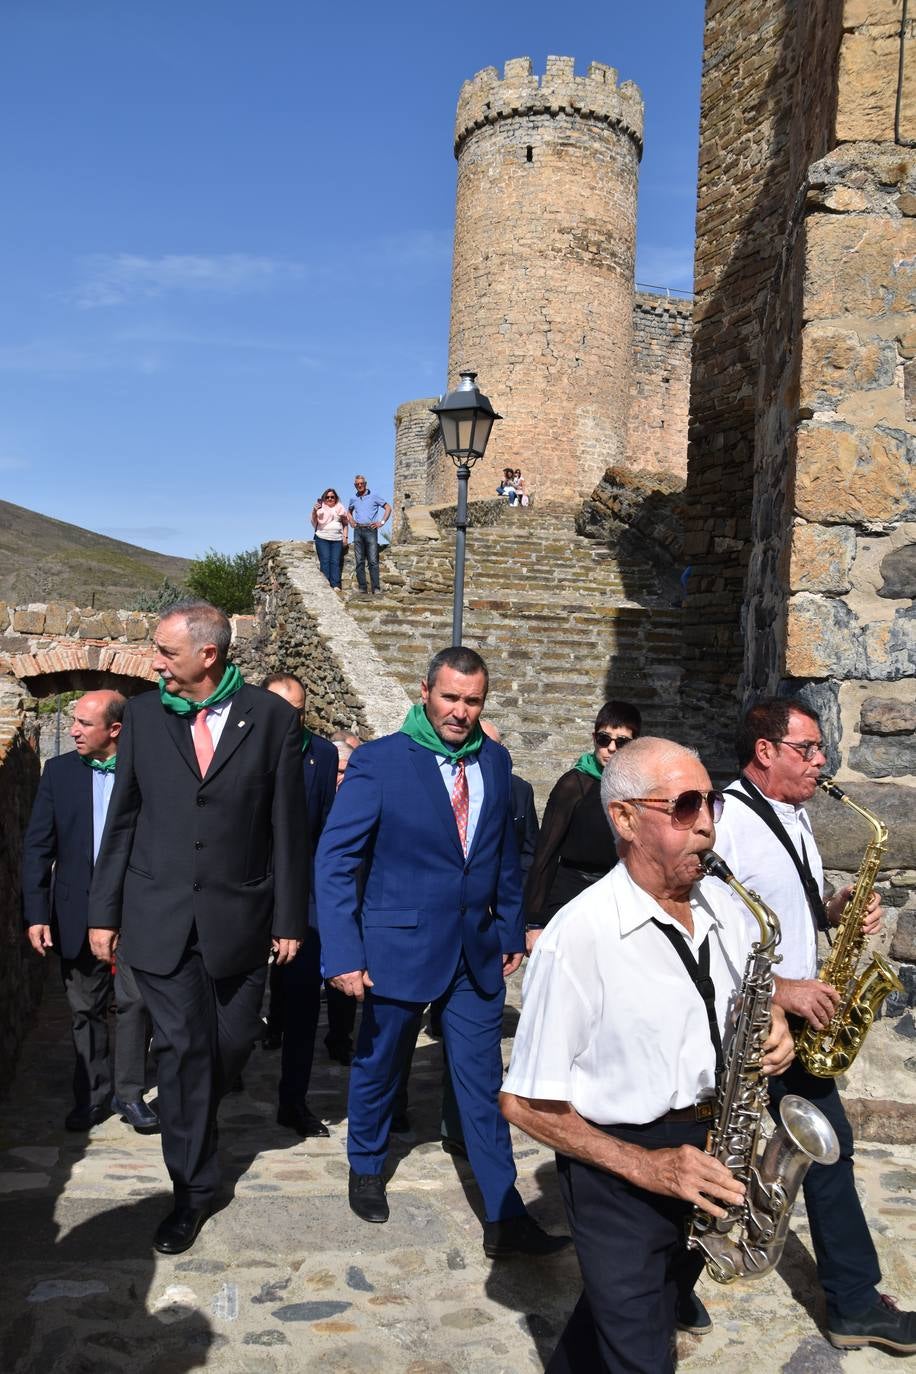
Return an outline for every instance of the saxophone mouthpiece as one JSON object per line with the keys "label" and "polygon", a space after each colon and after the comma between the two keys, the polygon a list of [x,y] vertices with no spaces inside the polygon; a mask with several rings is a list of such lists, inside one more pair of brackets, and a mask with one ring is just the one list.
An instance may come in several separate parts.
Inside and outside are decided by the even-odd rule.
{"label": "saxophone mouthpiece", "polygon": [[717,878],[726,883],[730,883],[734,877],[733,873],[723,859],[712,850],[707,850],[700,858],[701,866],[706,874]]}
{"label": "saxophone mouthpiece", "polygon": [[833,781],[832,777],[824,776],[818,779],[818,785],[834,799],[842,801],[845,797],[845,792]]}

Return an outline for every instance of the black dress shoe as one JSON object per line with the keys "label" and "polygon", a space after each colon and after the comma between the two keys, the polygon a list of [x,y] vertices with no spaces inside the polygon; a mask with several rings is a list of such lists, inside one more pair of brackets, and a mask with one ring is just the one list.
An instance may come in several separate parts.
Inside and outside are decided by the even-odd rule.
{"label": "black dress shoe", "polygon": [[895,1301],[887,1295],[879,1294],[878,1302],[865,1312],[857,1316],[845,1318],[828,1316],[828,1337],[834,1348],[847,1349],[875,1346],[901,1354],[916,1354],[916,1312],[900,1310]]}
{"label": "black dress shoe", "polygon": [[553,1236],[545,1232],[528,1214],[524,1214],[484,1224],[483,1248],[486,1255],[491,1258],[501,1258],[517,1254],[536,1256],[549,1256],[571,1245],[571,1237],[567,1235]]}
{"label": "black dress shoe", "polygon": [[112,1108],[113,1112],[120,1115],[120,1119],[130,1125],[138,1134],[154,1134],[160,1132],[160,1123],[157,1112],[145,1102],[142,1098],[136,1101],[125,1102],[113,1095],[112,1102]]}
{"label": "black dress shoe", "polygon": [[66,1130],[72,1132],[85,1132],[108,1119],[111,1114],[111,1107],[107,1104],[88,1107],[74,1107],[65,1119],[64,1125]]}
{"label": "black dress shoe", "polygon": [[450,1155],[467,1160],[469,1156],[464,1141],[446,1136],[442,1136],[440,1141],[443,1151]]}
{"label": "black dress shoe", "polygon": [[389,1218],[389,1209],[384,1182],[380,1175],[358,1174],[351,1169],[349,1174],[348,1193],[350,1209],[364,1221],[375,1223],[386,1223]]}
{"label": "black dress shoe", "polygon": [[176,1205],[172,1212],[165,1218],[156,1231],[153,1242],[154,1248],[162,1254],[179,1254],[190,1248],[194,1243],[204,1223],[210,1214],[209,1208],[196,1208],[189,1206]]}
{"label": "black dress shoe", "polygon": [[277,1123],[294,1131],[302,1137],[329,1138],[329,1131],[326,1125],[310,1111],[306,1104],[279,1105],[276,1118]]}
{"label": "black dress shoe", "polygon": [[695,1292],[678,1295],[675,1308],[676,1329],[698,1335],[706,1334],[712,1327],[712,1320],[707,1310]]}

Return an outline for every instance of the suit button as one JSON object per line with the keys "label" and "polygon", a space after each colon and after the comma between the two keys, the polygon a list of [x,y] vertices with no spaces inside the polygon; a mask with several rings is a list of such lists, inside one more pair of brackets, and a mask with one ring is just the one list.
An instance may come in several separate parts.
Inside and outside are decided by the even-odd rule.
{"label": "suit button", "polygon": [[462,915],[466,914],[467,908],[466,906],[460,906],[459,911],[460,915]]}
{"label": "suit button", "polygon": [[206,806],[206,798],[202,797],[203,796],[198,796],[196,800],[196,804],[200,807]]}
{"label": "suit button", "polygon": [[203,842],[199,841],[195,841],[194,846],[195,850],[202,850],[204,846]]}
{"label": "suit button", "polygon": [[201,884],[195,881],[193,884],[193,891],[197,892],[201,891]]}

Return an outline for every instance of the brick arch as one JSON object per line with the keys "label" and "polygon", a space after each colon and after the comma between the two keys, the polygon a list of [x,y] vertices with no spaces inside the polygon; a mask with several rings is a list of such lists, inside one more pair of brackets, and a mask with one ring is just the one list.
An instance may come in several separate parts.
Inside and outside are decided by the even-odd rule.
{"label": "brick arch", "polygon": [[74,644],[10,656],[9,664],[12,674],[34,697],[39,698],[74,689],[89,691],[103,687],[113,687],[131,696],[156,683],[158,677],[152,669],[150,656],[119,645],[105,646]]}

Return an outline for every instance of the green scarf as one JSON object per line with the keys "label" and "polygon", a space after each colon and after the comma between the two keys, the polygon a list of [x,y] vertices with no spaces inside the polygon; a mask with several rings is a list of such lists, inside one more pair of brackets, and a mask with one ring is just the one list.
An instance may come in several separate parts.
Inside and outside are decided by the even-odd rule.
{"label": "green scarf", "polygon": [[485,737],[478,722],[474,727],[467,741],[457,749],[453,750],[441,740],[431,724],[422,705],[417,703],[409,710],[399,731],[406,734],[417,743],[439,755],[444,755],[452,765],[469,755],[477,753],[482,747]]}
{"label": "green scarf", "polygon": [[84,757],[83,762],[87,764],[92,770],[103,774],[114,773],[116,764],[116,755],[113,755],[104,760],[97,760]]}
{"label": "green scarf", "polygon": [[227,663],[218,688],[203,701],[190,701],[168,691],[165,679],[160,678],[159,687],[161,702],[166,709],[180,716],[190,716],[201,709],[218,704],[236,692],[244,683],[241,673],[236,665]]}
{"label": "green scarf", "polygon": [[574,769],[583,773],[600,781],[602,777],[603,769],[599,764],[593,752],[587,752],[582,754],[574,765]]}
{"label": "green scarf", "polygon": [[307,751],[312,739],[312,732],[307,728],[303,727],[302,734],[302,739],[301,750],[303,754]]}

